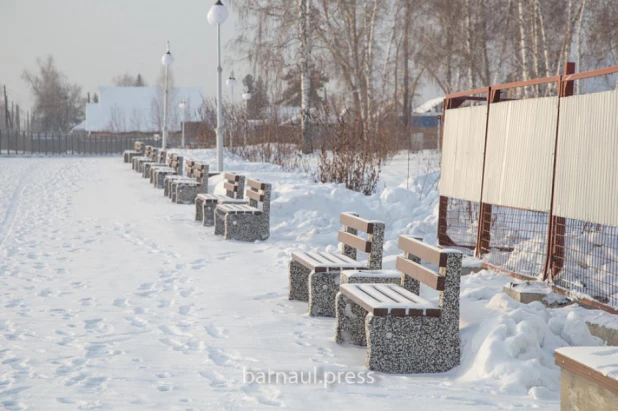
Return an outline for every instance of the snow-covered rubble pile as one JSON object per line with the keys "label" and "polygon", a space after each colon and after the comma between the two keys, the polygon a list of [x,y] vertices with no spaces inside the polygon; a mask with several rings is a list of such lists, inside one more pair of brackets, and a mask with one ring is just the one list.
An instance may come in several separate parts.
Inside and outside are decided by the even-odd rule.
{"label": "snow-covered rubble pile", "polygon": [[504,284],[505,276],[487,271],[462,278],[462,318],[479,316],[479,323],[462,329],[462,339],[464,343],[461,368],[457,372],[461,381],[484,381],[497,383],[499,392],[517,395],[527,394],[538,399],[556,399],[559,392],[559,369],[554,363],[553,351],[560,347],[576,345],[596,346],[604,344],[601,340],[591,335],[584,321],[599,314],[596,310],[587,310],[577,307],[550,309],[539,302],[528,304],[519,303],[500,291],[500,287]]}

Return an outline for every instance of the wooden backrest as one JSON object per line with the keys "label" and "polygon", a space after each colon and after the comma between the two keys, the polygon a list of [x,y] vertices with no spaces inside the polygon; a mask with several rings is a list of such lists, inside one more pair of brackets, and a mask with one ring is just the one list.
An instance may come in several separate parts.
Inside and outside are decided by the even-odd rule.
{"label": "wooden backrest", "polygon": [[140,141],[135,141],[134,144],[134,150],[140,152],[142,152],[144,148],[144,143]]}
{"label": "wooden backrest", "polygon": [[[202,188],[200,191],[203,193],[207,193],[208,189],[209,169],[209,165],[205,164],[192,160],[186,160],[185,162],[186,166],[185,167],[186,176],[191,177],[196,179]],[[178,157],[181,159],[183,157]]]}
{"label": "wooden backrest", "polygon": [[177,173],[177,174],[182,175],[182,173],[183,169],[182,169],[184,161],[183,162],[183,157],[178,155],[179,154],[172,153],[168,154],[167,162],[168,166],[175,169]]}
{"label": "wooden backrest", "polygon": [[[396,262],[396,269],[402,272],[407,277],[403,282],[407,284],[406,288],[418,295],[420,291],[420,283],[441,292],[440,305],[442,309],[446,308],[455,315],[459,316],[459,295],[462,255],[459,251],[440,249],[425,243],[421,239],[403,235],[399,237],[398,246],[403,252],[404,256],[398,256]],[[437,272],[420,264],[422,260],[438,267]],[[445,301],[450,301],[446,305]]]}
{"label": "wooden backrest", "polygon": [[262,181],[255,179],[247,179],[246,182],[248,188],[245,192],[245,196],[249,199],[249,205],[255,208],[259,208],[260,203],[262,206],[262,210],[265,215],[269,216],[270,210],[270,204],[272,187],[271,184],[262,182]]}
{"label": "wooden backrest", "polygon": [[[385,223],[378,221],[371,221],[360,218],[357,213],[346,212],[340,214],[340,222],[343,227],[338,233],[338,241],[341,243],[342,253],[350,258],[357,259],[357,251],[369,254],[369,267],[372,269],[381,269],[383,248],[384,233]],[[364,232],[368,235],[366,240],[358,235],[358,231]]]}
{"label": "wooden backrest", "polygon": [[244,197],[245,177],[241,175],[234,173],[228,172],[224,172],[224,187],[226,191],[226,195],[231,198],[236,199],[243,199]]}

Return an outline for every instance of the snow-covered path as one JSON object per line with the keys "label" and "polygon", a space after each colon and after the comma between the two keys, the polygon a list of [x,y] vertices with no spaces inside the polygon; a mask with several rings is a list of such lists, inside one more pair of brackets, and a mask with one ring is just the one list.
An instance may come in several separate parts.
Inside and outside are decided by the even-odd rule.
{"label": "snow-covered path", "polygon": [[[347,371],[364,371],[364,348],[339,346],[333,341],[334,320],[307,317],[305,304],[286,300],[288,249],[295,243],[281,235],[262,243],[225,242],[193,221],[193,207],[173,204],[118,158],[4,158],[0,160],[0,404],[8,409],[58,410],[95,408],[119,410],[148,409],[254,409],[276,407],[313,410],[328,404],[329,409],[375,409],[466,410],[527,408],[558,409],[555,400],[540,403],[529,397],[500,393],[494,384],[464,377],[466,366],[454,374],[421,376],[380,376],[373,385],[260,385],[243,383],[243,368],[301,371],[310,371],[315,367]],[[469,321],[468,334],[478,331],[484,305],[492,294],[487,287],[504,285],[504,279],[478,278],[485,283],[480,296],[464,306],[464,324]]]}

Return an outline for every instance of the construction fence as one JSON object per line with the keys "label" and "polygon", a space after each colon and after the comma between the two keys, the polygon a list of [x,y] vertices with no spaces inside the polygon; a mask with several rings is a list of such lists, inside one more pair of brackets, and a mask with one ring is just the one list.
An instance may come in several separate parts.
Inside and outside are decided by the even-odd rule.
{"label": "construction fence", "polygon": [[[574,81],[618,73],[618,67],[574,74],[574,63],[566,63],[564,75],[522,82],[505,84],[448,95],[445,100],[444,109],[438,238],[441,246],[458,248],[483,259],[484,266],[519,278],[547,280],[556,290],[570,297],[611,312],[618,312],[618,90],[579,95],[574,94]],[[527,91],[539,97],[521,98]]]}
{"label": "construction fence", "polygon": [[13,132],[0,131],[0,155],[111,155],[120,154],[124,151],[133,149],[135,141],[142,141],[145,145],[160,146],[161,142],[154,137],[119,135],[110,135],[88,136],[68,134]]}

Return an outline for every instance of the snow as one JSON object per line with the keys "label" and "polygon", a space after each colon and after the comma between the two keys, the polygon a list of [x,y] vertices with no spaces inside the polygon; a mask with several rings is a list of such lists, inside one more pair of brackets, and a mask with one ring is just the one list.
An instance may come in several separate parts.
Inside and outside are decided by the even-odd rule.
{"label": "snow", "polygon": [[616,362],[616,358],[618,355],[618,348],[614,347],[565,347],[557,350],[557,352],[592,369],[607,377],[618,380],[618,365]]}
{"label": "snow", "polygon": [[[248,163],[226,154],[226,168],[273,183],[271,239],[255,243],[226,242],[193,221],[193,206],[173,204],[118,158],[32,157],[0,158],[0,404],[7,409],[108,409],[233,410],[285,408],[314,411],[328,402],[329,408],[362,410],[415,408],[430,410],[483,410],[513,408],[553,410],[559,409],[559,370],[553,363],[553,349],[573,345],[603,345],[588,330],[584,321],[601,316],[599,311],[572,307],[549,309],[538,303],[523,305],[508,298],[500,289],[510,278],[484,270],[462,278],[461,299],[462,365],[447,373],[434,375],[377,375],[373,384],[252,384],[243,379],[243,370],[364,372],[365,348],[335,344],[333,319],[307,317],[306,304],[287,300],[287,265],[293,251],[336,251],[336,234],[339,229],[339,212],[354,210],[364,218],[386,221],[385,268],[394,269],[399,234],[418,236],[435,245],[438,198],[434,165],[440,161],[435,153],[423,151],[410,159],[411,178],[407,179],[408,158],[397,155],[386,167],[377,193],[367,197],[334,184],[315,184],[303,173],[286,173],[273,164]],[[184,152],[185,156],[215,164],[214,150]],[[436,305],[438,293],[423,286],[421,296]],[[223,192],[221,176],[210,180],[215,193]]]}

